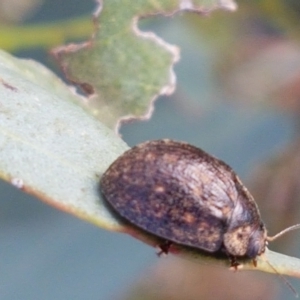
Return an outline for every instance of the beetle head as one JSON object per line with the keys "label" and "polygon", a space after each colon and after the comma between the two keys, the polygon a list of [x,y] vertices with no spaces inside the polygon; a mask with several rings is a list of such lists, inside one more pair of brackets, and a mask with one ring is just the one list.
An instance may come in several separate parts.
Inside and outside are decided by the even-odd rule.
{"label": "beetle head", "polygon": [[250,236],[247,249],[246,256],[250,258],[254,258],[259,255],[263,253],[265,250],[266,245],[267,241],[267,235],[265,227],[263,223],[261,223],[259,227],[252,231],[251,235]]}
{"label": "beetle head", "polygon": [[264,252],[266,244],[266,229],[262,223],[254,229],[252,224],[245,224],[241,226],[236,227],[229,230],[224,234],[224,245],[228,254],[235,256],[246,256],[250,258],[254,258]]}

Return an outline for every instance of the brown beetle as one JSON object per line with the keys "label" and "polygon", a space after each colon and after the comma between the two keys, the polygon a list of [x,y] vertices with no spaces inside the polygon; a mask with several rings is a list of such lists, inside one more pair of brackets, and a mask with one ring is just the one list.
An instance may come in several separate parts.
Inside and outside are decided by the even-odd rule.
{"label": "brown beetle", "polygon": [[112,164],[102,177],[100,185],[103,194],[116,212],[132,224],[168,242],[159,246],[167,254],[170,244],[174,243],[199,249],[213,253],[221,251],[226,253],[231,259],[232,266],[237,266],[236,258],[241,257],[253,259],[264,252],[268,240],[272,240],[285,232],[299,227],[299,224],[280,233],[272,238],[268,237],[257,206],[253,198],[234,172],[227,164],[213,157],[202,150],[186,143],[169,140],[157,140],[141,144],[127,151]]}

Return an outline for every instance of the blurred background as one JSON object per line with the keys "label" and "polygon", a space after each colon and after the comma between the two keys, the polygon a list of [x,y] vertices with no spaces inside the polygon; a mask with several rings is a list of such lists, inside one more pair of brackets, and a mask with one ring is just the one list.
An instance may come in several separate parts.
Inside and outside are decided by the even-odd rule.
{"label": "blurred background", "polygon": [[[233,13],[218,11],[207,17],[189,13],[177,15],[171,18],[155,17],[141,21],[139,26],[144,30],[152,30],[169,42],[181,47],[181,60],[175,67],[178,85],[175,93],[170,97],[162,97],[156,102],[153,117],[148,122],[136,122],[124,125],[121,129],[122,138],[131,146],[149,139],[168,138],[186,141],[203,149],[227,162],[239,175],[255,197],[271,236],[287,226],[300,222],[300,151],[299,132],[300,86],[300,5],[298,0],[249,1],[241,0],[237,11]],[[155,250],[128,236],[102,230],[53,208],[3,182],[0,182],[0,255],[0,298],[4,300],[25,299],[114,299],[118,300],[145,299],[171,300],[226,299],[294,299],[294,295],[278,276],[254,272],[240,272],[232,273],[222,268],[193,263],[170,256],[158,259]],[[92,34],[91,16],[96,4],[91,0],[0,0],[0,47],[19,57],[30,58],[40,61],[59,74],[61,73],[48,53],[50,48],[69,41],[82,41]],[[293,232],[270,245],[270,249],[300,258],[300,232]],[[71,28],[67,35],[60,33],[61,23]],[[39,33],[41,28],[51,33],[46,41]],[[300,280],[289,279],[296,289],[300,293]]]}

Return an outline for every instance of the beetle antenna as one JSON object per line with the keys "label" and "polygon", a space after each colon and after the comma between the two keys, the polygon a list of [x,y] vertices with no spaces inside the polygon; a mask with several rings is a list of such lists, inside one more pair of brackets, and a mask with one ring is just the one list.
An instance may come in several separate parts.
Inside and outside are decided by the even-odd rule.
{"label": "beetle antenna", "polygon": [[298,229],[300,229],[300,224],[296,224],[296,225],[291,226],[287,228],[282,231],[271,237],[268,236],[266,239],[268,240],[266,241],[273,241],[283,235],[290,231]]}
{"label": "beetle antenna", "polygon": [[292,285],[283,275],[279,273],[276,269],[268,260],[265,256],[265,255],[261,254],[263,255],[260,255],[260,256],[270,267],[283,281],[293,293],[296,298],[300,297],[299,296],[298,292],[295,289]]}

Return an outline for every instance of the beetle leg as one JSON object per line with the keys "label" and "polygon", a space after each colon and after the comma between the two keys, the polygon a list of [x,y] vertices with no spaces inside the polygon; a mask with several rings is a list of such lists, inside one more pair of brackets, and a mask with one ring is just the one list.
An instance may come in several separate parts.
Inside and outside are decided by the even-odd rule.
{"label": "beetle leg", "polygon": [[165,241],[158,245],[158,246],[160,249],[160,251],[156,254],[159,256],[161,256],[163,254],[168,254],[169,252],[170,247],[172,244],[173,243],[167,240],[165,240]]}
{"label": "beetle leg", "polygon": [[255,259],[252,260],[254,267],[257,267],[257,260]]}
{"label": "beetle leg", "polygon": [[238,267],[240,264],[236,259],[236,257],[231,255],[229,255],[229,258],[232,269],[233,267],[236,272],[238,268]]}

